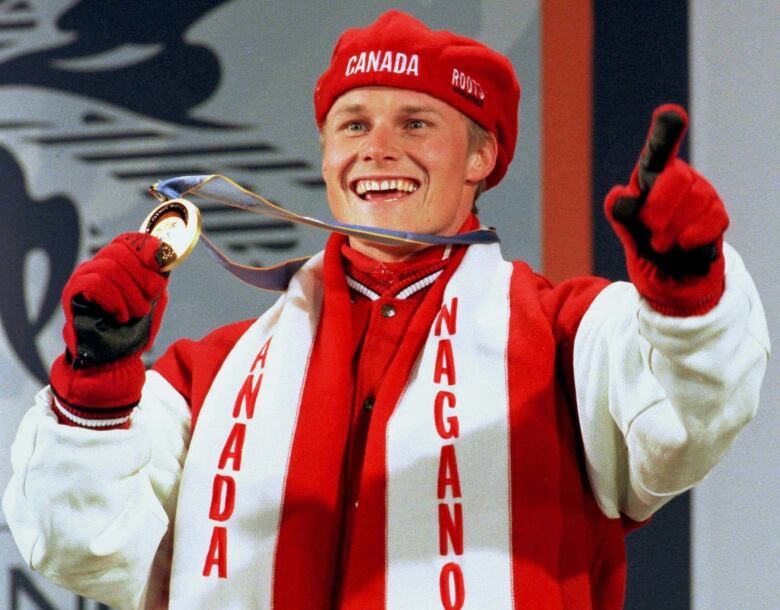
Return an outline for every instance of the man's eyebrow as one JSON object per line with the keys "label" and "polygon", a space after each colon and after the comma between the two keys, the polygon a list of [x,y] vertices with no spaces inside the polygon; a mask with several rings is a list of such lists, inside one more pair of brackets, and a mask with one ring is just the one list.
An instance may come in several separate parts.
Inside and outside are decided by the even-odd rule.
{"label": "man's eyebrow", "polygon": [[334,114],[354,114],[366,112],[366,108],[363,104],[355,103],[335,110]]}
{"label": "man's eyebrow", "polygon": [[421,105],[409,105],[401,108],[401,112],[405,114],[414,114],[429,113],[441,116],[441,113],[429,106]]}

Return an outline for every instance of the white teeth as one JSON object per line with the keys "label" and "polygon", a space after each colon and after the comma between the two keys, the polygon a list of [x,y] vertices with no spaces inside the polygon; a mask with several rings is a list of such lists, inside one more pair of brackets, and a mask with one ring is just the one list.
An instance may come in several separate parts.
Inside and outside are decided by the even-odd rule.
{"label": "white teeth", "polygon": [[411,193],[417,190],[418,186],[412,181],[404,179],[390,179],[381,181],[371,180],[358,180],[355,185],[355,190],[358,195],[362,195],[368,192],[378,192],[392,190],[398,190]]}

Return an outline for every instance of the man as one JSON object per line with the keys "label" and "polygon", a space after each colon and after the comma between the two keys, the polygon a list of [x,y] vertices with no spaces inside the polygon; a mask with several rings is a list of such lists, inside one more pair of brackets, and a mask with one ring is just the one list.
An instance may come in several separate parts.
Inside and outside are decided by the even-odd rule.
{"label": "man", "polygon": [[[632,285],[582,277],[553,287],[522,263],[506,263],[494,245],[390,246],[338,235],[293,278],[285,294],[262,318],[220,328],[200,341],[177,341],[145,377],[139,353],[154,341],[166,299],[156,239],[128,233],[77,269],[64,292],[66,353],[52,366],[51,389],[43,390],[22,424],[13,450],[14,474],[3,503],[16,540],[28,564],[66,587],[121,608],[147,607],[196,608],[620,608],[625,580],[624,533],[706,475],[754,413],[769,348],[760,300],[737,254],[722,243],[728,217],[713,187],[675,156],[686,120],[681,109],[671,106],[658,110],[645,152],[627,187],[614,188],[605,209],[625,247]],[[480,225],[471,211],[477,194],[500,181],[514,153],[519,88],[509,61],[475,41],[430,29],[407,15],[392,10],[367,28],[345,32],[314,92],[328,201],[338,221],[444,236],[466,233]]]}

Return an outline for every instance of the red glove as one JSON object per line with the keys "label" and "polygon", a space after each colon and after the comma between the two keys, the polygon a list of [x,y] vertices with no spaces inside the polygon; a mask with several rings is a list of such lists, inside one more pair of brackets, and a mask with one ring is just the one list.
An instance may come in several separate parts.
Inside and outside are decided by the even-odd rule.
{"label": "red glove", "polygon": [[119,236],[90,259],[77,267],[63,290],[62,301],[65,318],[63,333],[67,351],[54,362],[51,371],[51,386],[56,398],[56,410],[61,423],[106,429],[129,426],[129,414],[140,399],[145,373],[140,353],[150,348],[159,329],[167,300],[167,274],[160,273],[162,243],[157,238],[140,233],[127,233]]}
{"label": "red glove", "polygon": [[699,315],[707,312],[718,303],[724,288],[724,260],[722,252],[723,234],[730,222],[723,203],[710,183],[676,155],[687,127],[688,119],[683,107],[666,103],[655,110],[645,146],[627,186],[614,186],[605,199],[605,211],[608,219],[624,246],[629,276],[639,292],[656,310],[666,315],[680,316]]}

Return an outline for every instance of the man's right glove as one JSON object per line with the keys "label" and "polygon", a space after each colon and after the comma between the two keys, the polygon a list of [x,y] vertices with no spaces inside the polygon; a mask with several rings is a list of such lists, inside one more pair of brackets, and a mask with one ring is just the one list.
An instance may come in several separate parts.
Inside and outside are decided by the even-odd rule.
{"label": "man's right glove", "polygon": [[61,423],[92,428],[107,429],[129,426],[132,410],[139,402],[146,372],[140,354],[151,347],[160,326],[167,301],[167,275],[160,272],[163,244],[154,237],[140,233],[127,233],[118,236],[92,258],[77,267],[63,290],[62,301],[65,318],[63,333],[67,350],[52,365],[50,381],[55,398],[55,410]]}

